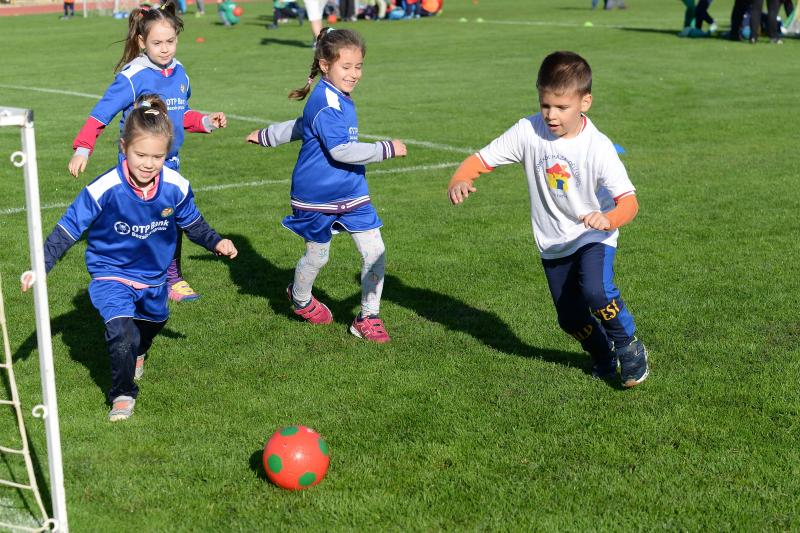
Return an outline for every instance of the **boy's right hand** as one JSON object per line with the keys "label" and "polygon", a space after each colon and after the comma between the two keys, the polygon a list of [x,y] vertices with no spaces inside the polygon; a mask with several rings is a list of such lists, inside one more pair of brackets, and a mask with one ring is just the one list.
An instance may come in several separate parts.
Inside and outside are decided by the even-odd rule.
{"label": "boy's right hand", "polygon": [[34,272],[29,270],[24,272],[20,277],[21,287],[22,292],[26,292],[34,285],[35,281],[35,277]]}
{"label": "boy's right hand", "polygon": [[451,186],[448,191],[448,195],[451,202],[454,205],[460,204],[472,193],[476,192],[477,190],[473,185],[466,181],[459,181]]}
{"label": "boy's right hand", "polygon": [[77,178],[85,169],[87,164],[87,158],[83,156],[75,154],[70,160],[68,166],[69,171],[73,176]]}
{"label": "boy's right hand", "polygon": [[256,144],[260,144],[259,140],[259,136],[260,130],[255,130],[249,134],[246,138],[246,141],[249,143]]}
{"label": "boy's right hand", "polygon": [[391,142],[393,146],[395,157],[403,157],[407,155],[407,149],[405,145],[402,141],[395,139],[394,138]]}

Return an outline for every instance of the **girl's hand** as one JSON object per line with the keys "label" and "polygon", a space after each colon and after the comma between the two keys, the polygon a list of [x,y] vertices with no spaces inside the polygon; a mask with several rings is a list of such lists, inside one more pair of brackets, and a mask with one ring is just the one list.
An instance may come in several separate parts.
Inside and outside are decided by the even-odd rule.
{"label": "girl's hand", "polygon": [[477,190],[474,186],[466,181],[459,181],[452,186],[448,191],[448,195],[451,202],[454,205],[460,204],[472,193],[476,192]]}
{"label": "girl's hand", "polygon": [[611,228],[611,224],[608,218],[602,213],[598,211],[595,211],[579,217],[579,220],[584,223],[585,228],[591,228],[603,231],[607,231]]}
{"label": "girl's hand", "polygon": [[35,277],[34,272],[29,270],[23,273],[20,278],[21,286],[21,291],[26,292],[34,285],[35,281]]}
{"label": "girl's hand", "polygon": [[219,255],[227,256],[231,259],[235,258],[238,254],[238,252],[231,240],[227,239],[223,239],[216,245],[215,250],[218,256]]}
{"label": "girl's hand", "polygon": [[407,150],[405,144],[399,140],[394,139],[391,141],[395,153],[395,157],[403,157],[407,155]]}
{"label": "girl's hand", "polygon": [[255,130],[249,134],[246,138],[247,143],[260,144],[259,140],[259,136],[260,130]]}
{"label": "girl's hand", "polygon": [[216,128],[225,128],[227,125],[227,120],[223,112],[214,112],[209,117],[213,126]]}
{"label": "girl's hand", "polygon": [[78,155],[74,155],[70,160],[68,166],[69,171],[73,177],[78,177],[80,173],[84,172],[87,164],[87,160],[84,156]]}

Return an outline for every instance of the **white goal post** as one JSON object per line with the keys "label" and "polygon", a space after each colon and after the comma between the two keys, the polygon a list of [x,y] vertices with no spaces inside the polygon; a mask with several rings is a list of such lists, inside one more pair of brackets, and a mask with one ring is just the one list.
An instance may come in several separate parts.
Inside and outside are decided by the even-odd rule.
{"label": "white goal post", "polygon": [[57,403],[56,396],[54,362],[53,364],[50,322],[44,255],[34,128],[33,111],[28,109],[5,107],[0,107],[0,127],[15,126],[21,128],[22,150],[12,154],[11,161],[15,166],[23,168],[24,172],[27,220],[31,266],[35,276],[33,291],[43,404],[34,409],[34,413],[40,412],[45,424],[47,447],[47,460],[49,469],[53,516],[55,520],[55,531],[66,533],[68,529]]}

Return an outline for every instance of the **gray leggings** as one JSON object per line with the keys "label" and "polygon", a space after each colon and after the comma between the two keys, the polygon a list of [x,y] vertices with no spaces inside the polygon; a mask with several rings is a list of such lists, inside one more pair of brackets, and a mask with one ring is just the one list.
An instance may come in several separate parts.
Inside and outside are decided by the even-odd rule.
{"label": "gray leggings", "polygon": [[[350,234],[362,258],[361,279],[361,316],[379,315],[380,301],[384,282],[385,262],[385,248],[379,228],[367,231]],[[331,243],[317,243],[310,241],[306,241],[306,251],[296,266],[292,293],[297,304],[304,305],[311,300],[312,288],[314,282],[321,269],[328,263]]]}

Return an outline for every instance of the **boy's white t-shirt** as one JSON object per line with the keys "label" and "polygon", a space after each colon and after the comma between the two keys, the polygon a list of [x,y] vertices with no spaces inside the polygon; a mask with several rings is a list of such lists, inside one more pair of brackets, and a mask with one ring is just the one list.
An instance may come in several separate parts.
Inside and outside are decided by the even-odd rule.
{"label": "boy's white t-shirt", "polygon": [[585,227],[578,217],[594,211],[606,212],[614,208],[616,200],[635,191],[612,142],[584,116],[585,124],[583,129],[576,137],[565,139],[553,136],[539,113],[522,119],[477,153],[488,168],[513,163],[523,163],[527,177],[531,206],[531,215],[534,237],[542,258],[553,259],[568,256],[584,245],[596,242],[616,247],[618,230],[607,232]]}

